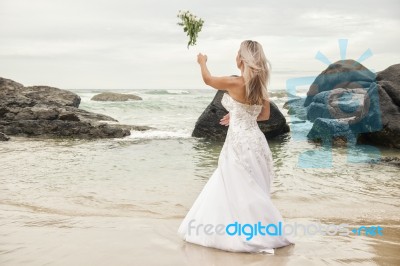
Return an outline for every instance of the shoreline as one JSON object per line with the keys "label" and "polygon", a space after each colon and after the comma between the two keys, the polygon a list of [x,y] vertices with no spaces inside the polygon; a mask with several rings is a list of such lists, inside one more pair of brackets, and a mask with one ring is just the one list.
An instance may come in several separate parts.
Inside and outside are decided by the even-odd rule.
{"label": "shoreline", "polygon": [[[178,236],[177,231],[181,219],[130,218],[122,217],[74,217],[33,213],[29,213],[30,218],[37,222],[23,225],[7,225],[8,231],[1,230],[3,246],[8,252],[1,254],[0,260],[8,265],[18,265],[27,261],[31,265],[42,265],[47,263],[59,265],[108,265],[112,263],[116,265],[262,265],[269,263],[276,265],[305,265],[325,263],[337,264],[345,261],[354,265],[385,264],[395,264],[399,262],[400,258],[396,258],[396,242],[400,237],[400,222],[385,227],[384,237],[351,236],[295,236],[296,244],[276,249],[274,254],[236,253],[223,251],[212,248],[208,248],[185,242]],[[22,215],[18,210],[7,210],[12,215]],[[365,221],[373,224],[375,220]],[[296,219],[304,222],[308,219]],[[294,219],[286,219],[288,223]]]}

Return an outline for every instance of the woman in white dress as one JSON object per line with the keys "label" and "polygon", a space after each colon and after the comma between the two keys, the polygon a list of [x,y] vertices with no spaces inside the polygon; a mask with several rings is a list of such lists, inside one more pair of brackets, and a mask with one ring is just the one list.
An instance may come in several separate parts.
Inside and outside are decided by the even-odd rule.
{"label": "woman in white dress", "polygon": [[270,69],[261,45],[257,41],[246,40],[241,43],[236,59],[237,66],[241,71],[241,77],[229,76],[218,77],[212,76],[207,68],[207,56],[200,53],[197,60],[200,65],[203,79],[206,84],[218,90],[227,90],[220,103],[230,112],[221,119],[220,124],[229,126],[226,138],[218,159],[218,165],[179,227],[178,233],[185,241],[204,246],[235,252],[265,252],[274,254],[274,249],[295,243],[291,237],[284,234],[282,227],[284,223],[282,216],[270,199],[270,192],[274,177],[272,154],[267,141],[256,121],[269,120],[270,106],[266,86],[269,79]]}

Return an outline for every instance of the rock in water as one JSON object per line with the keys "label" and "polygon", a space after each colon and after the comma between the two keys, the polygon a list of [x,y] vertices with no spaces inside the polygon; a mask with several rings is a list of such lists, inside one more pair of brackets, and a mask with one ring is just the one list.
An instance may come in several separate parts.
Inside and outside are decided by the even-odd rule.
{"label": "rock in water", "polygon": [[330,91],[337,88],[345,88],[349,89],[356,88],[366,88],[370,87],[371,83],[375,81],[376,75],[368,69],[358,62],[353,60],[341,60],[332,64],[317,77],[310,87],[309,91],[307,93],[307,97],[304,103],[305,108],[312,102],[314,97],[319,93],[326,91]]}
{"label": "rock in water", "polygon": [[385,70],[374,74],[362,65],[354,60],[343,60],[332,64],[317,77],[309,89],[304,105],[307,109],[307,119],[314,123],[313,127],[307,136],[312,140],[327,140],[331,138],[338,138],[344,140],[361,143],[372,143],[391,147],[400,148],[400,64],[393,65]]}
{"label": "rock in water", "polygon": [[375,164],[378,163],[392,166],[396,167],[400,167],[400,158],[395,156],[393,157],[382,157],[378,159],[371,159],[370,162],[371,164]]}
{"label": "rock in water", "polygon": [[103,92],[92,97],[91,100],[98,101],[119,101],[138,100],[142,100],[142,98],[138,96],[131,94],[125,94],[110,92]]}
{"label": "rock in water", "polygon": [[21,84],[8,79],[0,78],[0,131],[8,135],[54,137],[65,137],[90,139],[95,138],[109,138],[122,137],[130,135],[130,130],[126,128],[104,122],[109,121],[117,122],[117,120],[109,116],[90,112],[78,108],[81,100],[79,96],[72,92],[51,87],[45,86],[41,86],[25,87]]}
{"label": "rock in water", "polygon": [[317,118],[314,122],[313,127],[307,135],[307,137],[317,142],[329,143],[331,142],[338,146],[343,146],[347,145],[347,141],[353,137],[353,133],[350,129],[350,127],[347,119],[335,119],[321,118]]}
{"label": "rock in water", "polygon": [[[227,133],[228,127],[219,124],[221,118],[229,112],[222,106],[221,101],[224,93],[228,93],[225,91],[219,90],[212,101],[203,112],[197,121],[194,129],[192,133],[192,137],[200,137],[211,140],[224,141]],[[270,104],[270,119],[265,121],[259,121],[258,124],[263,133],[269,139],[288,132],[290,130],[285,118],[276,105],[271,101]]]}
{"label": "rock in water", "polygon": [[1,132],[0,133],[0,141],[8,141],[10,138],[5,134]]}
{"label": "rock in water", "polygon": [[381,145],[400,149],[400,64],[395,64],[382,71],[377,73],[376,84],[375,86],[379,93],[379,101],[382,129],[378,131],[371,131],[361,134],[360,141],[369,143],[373,143]]}
{"label": "rock in water", "polygon": [[301,120],[307,120],[307,109],[304,105],[305,98],[299,97],[295,97],[297,98],[292,98],[288,100],[288,101],[284,103],[283,108],[288,110],[288,114],[292,115],[300,119]]}

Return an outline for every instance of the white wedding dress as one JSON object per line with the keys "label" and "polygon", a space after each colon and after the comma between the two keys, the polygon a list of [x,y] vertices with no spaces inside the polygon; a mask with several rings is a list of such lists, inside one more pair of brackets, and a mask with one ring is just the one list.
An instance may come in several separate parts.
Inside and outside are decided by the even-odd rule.
{"label": "white wedding dress", "polygon": [[[221,224],[227,226],[232,223],[243,224],[256,224],[260,221],[262,225],[284,223],[281,215],[270,199],[270,192],[274,176],[272,155],[267,140],[257,124],[257,117],[261,111],[263,105],[247,105],[239,102],[232,98],[228,93],[224,93],[221,103],[230,112],[230,118],[228,132],[218,160],[218,166],[213,173],[179,227],[178,234],[187,242],[234,252],[265,252],[274,254],[274,249],[292,244],[294,240],[289,236],[262,234],[254,235],[249,241],[247,236],[243,234],[239,235],[239,230],[235,233],[235,226],[228,232],[236,234],[230,235],[225,232],[216,233],[216,225]],[[206,224],[214,225],[214,230],[209,230],[211,226],[205,231]],[[251,232],[248,227],[246,232]]]}

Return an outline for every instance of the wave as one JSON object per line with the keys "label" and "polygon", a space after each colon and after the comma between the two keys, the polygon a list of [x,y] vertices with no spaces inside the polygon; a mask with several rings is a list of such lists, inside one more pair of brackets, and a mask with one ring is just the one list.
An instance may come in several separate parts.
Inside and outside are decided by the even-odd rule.
{"label": "wave", "polygon": [[278,90],[276,91],[269,91],[269,95],[272,97],[280,98],[293,97],[294,97],[289,91],[283,90]]}
{"label": "wave", "polygon": [[187,90],[184,90],[173,89],[169,90],[150,90],[144,93],[147,94],[162,94],[160,95],[165,94],[189,94],[191,93]]}
{"label": "wave", "polygon": [[124,138],[124,140],[128,140],[147,139],[186,139],[191,138],[191,134],[188,131],[184,130],[173,131],[161,130],[153,130],[141,131],[137,131],[131,130],[131,135]]}

